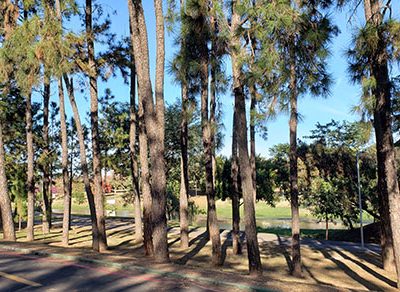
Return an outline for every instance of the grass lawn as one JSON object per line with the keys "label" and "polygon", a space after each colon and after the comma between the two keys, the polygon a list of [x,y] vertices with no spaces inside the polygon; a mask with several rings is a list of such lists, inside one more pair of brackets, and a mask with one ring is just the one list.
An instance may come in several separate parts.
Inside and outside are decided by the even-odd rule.
{"label": "grass lawn", "polygon": [[[277,203],[276,207],[273,207],[263,202],[260,201],[256,203],[256,217],[259,219],[272,219],[287,218],[291,218],[291,211],[289,203],[285,201]],[[227,199],[226,201],[218,200],[216,201],[216,205],[218,218],[224,219],[228,219],[232,218],[232,212],[231,201]],[[205,213],[207,209],[207,204],[206,197],[193,197],[191,198],[200,209]],[[300,218],[313,218],[312,214],[306,209],[300,207]],[[243,203],[240,207],[241,216],[243,216]]]}

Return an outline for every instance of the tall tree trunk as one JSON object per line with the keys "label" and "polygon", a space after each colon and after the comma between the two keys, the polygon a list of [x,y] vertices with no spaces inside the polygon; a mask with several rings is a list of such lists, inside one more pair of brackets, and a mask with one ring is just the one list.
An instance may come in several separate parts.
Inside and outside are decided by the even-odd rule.
{"label": "tall tree trunk", "polygon": [[[63,213],[62,234],[62,244],[66,246],[69,244],[69,232],[71,224],[71,220],[72,186],[72,160],[70,165],[71,171],[71,175],[69,175],[68,162],[68,140],[67,125],[65,109],[65,99],[62,78],[61,76],[58,80],[59,106],[60,110],[60,121],[61,137],[62,159],[62,184],[64,199]],[[55,9],[57,18],[62,26],[62,13],[60,0],[55,0]]]}
{"label": "tall tree trunk", "polygon": [[26,131],[27,153],[27,196],[28,200],[27,213],[27,241],[34,241],[34,220],[35,194],[34,171],[34,153],[32,125],[33,123],[32,118],[32,114],[31,93],[28,93],[26,100]]}
{"label": "tall tree trunk", "polygon": [[256,204],[256,153],[255,138],[255,134],[256,112],[256,106],[257,102],[256,97],[256,86],[252,84],[250,91],[251,98],[250,109],[250,161],[252,172],[252,179],[254,187],[255,192],[254,195],[254,201]]}
{"label": "tall tree trunk", "polygon": [[0,117],[0,207],[1,221],[3,226],[3,230],[4,240],[11,241],[16,241],[15,232],[11,204],[11,202],[8,191],[8,185],[5,168],[5,154],[3,140],[3,124],[2,117]]}
{"label": "tall tree trunk", "polygon": [[129,18],[130,22],[131,40],[136,72],[138,79],[138,111],[139,133],[139,150],[141,173],[141,191],[143,199],[143,228],[145,254],[153,257],[154,253],[152,235],[152,202],[149,165],[148,140],[145,121],[145,104],[152,100],[152,95],[149,71],[148,48],[146,27],[145,25],[142,5],[140,1],[128,0]]}
{"label": "tall tree trunk", "polygon": [[246,115],[245,98],[241,81],[242,75],[239,61],[240,45],[240,40],[237,34],[240,23],[240,15],[238,14],[237,7],[241,2],[238,0],[232,2],[231,40],[231,57],[233,81],[233,88],[235,99],[235,112],[237,116],[237,140],[239,160],[240,174],[244,205],[244,213],[245,231],[247,242],[247,248],[250,274],[262,274],[262,267],[258,243],[257,234],[255,212],[254,195],[255,191],[252,179],[252,173],[248,151],[247,128]]}
{"label": "tall tree trunk", "polygon": [[241,254],[242,252],[240,236],[240,197],[238,180],[239,172],[238,161],[237,138],[237,116],[235,110],[233,116],[232,139],[232,148],[231,167],[232,189],[232,238],[233,254]]}
{"label": "tall tree trunk", "polygon": [[141,205],[139,187],[138,168],[136,146],[136,130],[138,125],[137,122],[136,104],[135,99],[136,92],[135,88],[136,84],[136,72],[134,62],[133,49],[131,49],[131,59],[130,94],[130,131],[129,135],[130,139],[130,156],[131,164],[130,162],[132,181],[132,187],[134,199],[135,217],[135,241],[143,241],[142,222]]}
{"label": "tall tree trunk", "polygon": [[104,200],[102,187],[101,164],[100,153],[99,138],[98,115],[98,95],[97,72],[97,67],[95,62],[94,39],[94,35],[92,25],[92,0],[86,0],[85,17],[85,22],[88,52],[89,77],[90,89],[90,111],[91,109],[90,118],[91,124],[92,144],[93,166],[94,178],[95,194],[94,198],[95,200],[97,224],[99,231],[99,251],[101,252],[107,250],[107,244],[105,220],[104,207]]}
{"label": "tall tree trunk", "polygon": [[90,211],[91,222],[92,226],[92,248],[97,251],[99,251],[99,231],[97,223],[95,202],[90,183],[85,144],[84,131],[81,121],[74,94],[74,90],[73,79],[69,80],[65,74],[64,77],[64,81],[66,85],[67,90],[74,117],[75,123],[77,129],[77,133],[79,144],[81,169],[86,193]]}
{"label": "tall tree trunk", "polygon": [[365,17],[367,23],[376,29],[379,37],[376,49],[370,59],[370,69],[371,77],[376,80],[376,87],[371,91],[375,98],[375,103],[373,115],[376,140],[376,144],[378,168],[378,182],[381,222],[381,235],[382,259],[385,270],[393,271],[397,271],[397,285],[400,289],[400,215],[400,198],[399,187],[397,177],[397,168],[392,134],[391,83],[389,76],[387,54],[387,50],[384,33],[381,26],[383,19],[381,12],[381,3],[377,0],[364,0]]}
{"label": "tall tree trunk", "polygon": [[145,254],[149,256],[153,256],[154,255],[152,231],[152,202],[150,180],[148,145],[148,140],[145,127],[143,106],[141,102],[141,98],[139,95],[138,122],[139,120],[139,151],[141,171],[141,191],[143,198],[143,226],[144,244]]}
{"label": "tall tree trunk", "polygon": [[51,222],[50,205],[49,196],[50,182],[49,151],[49,112],[50,90],[50,78],[46,75],[44,81],[43,106],[43,120],[42,137],[44,146],[43,147],[44,162],[43,169],[43,177],[42,192],[43,198],[42,207],[43,211],[42,224],[42,228],[44,233],[49,233],[50,229]]}
{"label": "tall tree trunk", "polygon": [[62,228],[62,245],[69,245],[69,230],[70,226],[71,206],[70,180],[68,172],[68,144],[67,129],[66,120],[65,105],[64,94],[62,81],[61,77],[58,81],[59,102],[60,114],[61,142],[62,152],[62,184],[64,199],[63,221]]}
{"label": "tall tree trunk", "polygon": [[205,39],[203,44],[199,44],[201,47],[200,71],[201,87],[201,113],[202,135],[204,151],[206,179],[205,181],[207,198],[208,229],[212,244],[212,263],[217,266],[222,264],[221,242],[216,210],[215,199],[215,193],[213,169],[213,160],[212,137],[211,139],[212,133],[211,124],[209,119],[208,102],[208,87],[209,79],[208,68],[209,64],[208,49]]}
{"label": "tall tree trunk", "polygon": [[[1,112],[0,115],[0,216],[0,225],[3,231],[4,239],[10,241],[14,241],[16,240],[11,203],[8,191],[8,183],[6,175],[5,164],[5,153],[3,135],[3,117]],[[13,4],[10,0],[6,0],[6,9],[1,12],[3,12],[4,28],[4,38],[8,39],[11,33],[15,26],[15,22],[18,20],[19,10],[17,6]],[[7,85],[3,91],[4,95],[9,94],[10,89]]]}
{"label": "tall tree trunk", "polygon": [[290,139],[289,161],[290,167],[289,173],[290,179],[290,198],[292,218],[292,267],[291,274],[299,278],[302,274],[300,243],[300,221],[299,214],[298,191],[298,174],[297,151],[297,127],[298,121],[297,98],[297,82],[295,56],[294,45],[292,46],[290,59],[292,63],[290,69],[290,118],[289,122],[290,134],[289,141]]}
{"label": "tall tree trunk", "polygon": [[188,96],[186,80],[181,83],[182,110],[181,117],[181,137],[180,141],[181,151],[181,156],[180,165],[181,169],[180,192],[180,232],[181,248],[188,248],[189,246],[188,206],[188,191],[189,187],[188,164],[188,109],[187,111],[188,103]]}
{"label": "tall tree trunk", "polygon": [[156,43],[157,47],[156,56],[155,98],[156,102],[154,115],[156,119],[154,127],[146,121],[146,129],[149,124],[151,131],[146,132],[150,135],[150,144],[152,187],[152,194],[153,202],[152,206],[153,224],[153,243],[155,252],[155,258],[157,262],[168,262],[169,260],[167,229],[166,206],[166,174],[164,154],[165,144],[164,146],[165,136],[165,124],[164,113],[165,109],[164,100],[164,84],[165,62],[165,44],[164,21],[162,4],[162,0],[154,0],[154,4],[156,17]]}
{"label": "tall tree trunk", "polygon": [[166,206],[166,182],[164,152],[164,97],[163,93],[164,79],[164,59],[165,55],[164,46],[164,24],[161,0],[155,0],[154,3],[156,18],[156,41],[157,49],[155,94],[156,104],[154,104],[150,75],[150,69],[147,30],[141,1],[129,1],[133,39],[134,54],[138,80],[139,96],[140,100],[139,104],[143,107],[143,115],[145,128],[148,140],[150,153],[151,181],[152,206],[151,210],[153,234],[153,246],[155,253],[155,258],[157,262],[165,262],[169,261],[169,257],[167,237]]}
{"label": "tall tree trunk", "polygon": [[[180,235],[181,247],[185,249],[189,247],[188,205],[189,178],[188,171],[188,88],[186,78],[187,72],[185,71],[184,77],[181,81],[181,103],[182,109],[181,113],[180,136],[180,146],[181,150],[180,165],[181,172],[180,181],[180,224]],[[180,5],[181,17],[184,18],[185,8],[185,0],[180,0]],[[186,44],[183,37],[181,40],[181,54],[184,54]]]}

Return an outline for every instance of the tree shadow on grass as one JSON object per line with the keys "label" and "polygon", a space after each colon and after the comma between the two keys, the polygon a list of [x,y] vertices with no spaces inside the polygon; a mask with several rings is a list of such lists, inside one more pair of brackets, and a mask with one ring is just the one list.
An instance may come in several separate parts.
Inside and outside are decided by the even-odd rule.
{"label": "tree shadow on grass", "polygon": [[291,271],[293,270],[293,266],[291,258],[289,252],[287,250],[287,244],[285,244],[280,236],[281,235],[276,234],[278,240],[279,246],[283,255],[285,258],[289,271]]}
{"label": "tree shadow on grass", "polygon": [[[174,244],[180,241],[180,236],[178,236],[178,237],[168,243],[168,247],[170,247]],[[199,229],[201,227],[195,227],[189,230],[189,234]]]}
{"label": "tree shadow on grass", "polygon": [[184,265],[191,259],[200,252],[200,251],[207,243],[209,241],[208,236],[208,232],[206,231],[200,234],[195,238],[190,241],[189,246],[191,246],[196,242],[198,242],[194,248],[185,255],[177,260],[176,263],[182,265]]}
{"label": "tree shadow on grass", "polygon": [[376,278],[389,285],[396,288],[396,284],[395,282],[380,274],[363,263],[347,255],[341,251],[337,249],[332,249],[345,259],[350,261],[354,263],[367,272]]}
{"label": "tree shadow on grass", "polygon": [[327,248],[329,249],[323,250],[318,250],[322,253],[325,258],[330,260],[334,263],[346,274],[354,280],[356,281],[365,287],[370,290],[379,291],[385,290],[382,287],[378,286],[363,278],[354,271],[351,268],[341,261],[333,257],[329,252],[330,251],[337,251]]}

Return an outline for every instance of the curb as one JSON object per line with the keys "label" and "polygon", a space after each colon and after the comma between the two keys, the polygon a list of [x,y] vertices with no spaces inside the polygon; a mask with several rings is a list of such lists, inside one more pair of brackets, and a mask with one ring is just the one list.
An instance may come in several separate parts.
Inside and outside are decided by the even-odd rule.
{"label": "curb", "polygon": [[180,274],[176,272],[166,272],[159,270],[130,264],[128,265],[93,259],[77,256],[66,255],[55,253],[51,253],[43,251],[35,251],[28,248],[23,248],[0,244],[0,248],[3,249],[13,251],[24,254],[33,255],[52,258],[78,262],[82,263],[91,264],[98,266],[113,268],[121,270],[132,271],[138,271],[170,278],[183,279],[205,283],[224,287],[228,286],[242,290],[248,291],[271,292],[276,291],[267,288],[235,283],[231,282],[221,281],[215,279],[203,277],[199,277],[191,275]]}

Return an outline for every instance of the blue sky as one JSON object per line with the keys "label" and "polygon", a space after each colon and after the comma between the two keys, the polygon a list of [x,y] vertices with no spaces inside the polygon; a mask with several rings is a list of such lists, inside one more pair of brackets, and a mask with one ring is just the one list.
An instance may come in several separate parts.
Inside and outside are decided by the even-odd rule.
{"label": "blue sky", "polygon": [[[350,25],[348,12],[345,8],[343,11],[332,11],[333,21],[339,28],[341,32],[332,42],[332,55],[329,62],[329,69],[334,79],[330,98],[321,99],[304,96],[299,100],[299,110],[303,117],[298,128],[298,137],[301,138],[307,135],[317,122],[326,123],[333,119],[338,120],[357,120],[357,116],[351,113],[352,106],[357,104],[360,91],[359,86],[351,84],[346,71],[347,65],[344,53],[350,45],[351,35],[355,28],[363,22],[362,10],[357,11]],[[265,142],[261,137],[257,136],[256,151],[263,156],[268,156],[269,148],[278,143],[288,143],[289,134],[287,114],[280,114],[274,121],[268,122],[268,138]],[[111,1],[101,0],[97,3],[102,4],[104,11],[110,13],[112,21],[112,30],[120,36],[129,36],[127,0],[117,0]],[[232,114],[233,100],[230,89],[226,95],[218,97],[222,107],[225,130],[225,137],[224,146],[219,153],[229,156],[231,151]],[[154,78],[155,58],[155,19],[153,5],[153,1],[143,0],[149,38],[149,42],[152,78]],[[122,77],[112,78],[106,83],[99,81],[99,94],[103,95],[105,88],[110,88],[118,101],[129,102],[129,86],[123,83]],[[173,103],[180,95],[180,88],[166,72],[165,83],[165,96],[167,104]],[[166,64],[170,61],[178,48],[174,44],[174,38],[173,34],[166,34]],[[77,92],[78,106],[83,116],[89,108],[88,89],[82,94]],[[400,1],[393,1],[393,16],[398,19],[400,14]],[[57,101],[57,94],[55,89],[52,95],[52,100]],[[230,64],[228,60],[225,65],[227,66],[226,71],[229,75],[230,69]],[[67,113],[70,117],[72,113],[67,101]],[[79,27],[76,22],[73,27]],[[102,49],[97,46],[97,50]]]}

